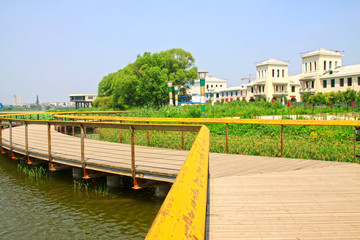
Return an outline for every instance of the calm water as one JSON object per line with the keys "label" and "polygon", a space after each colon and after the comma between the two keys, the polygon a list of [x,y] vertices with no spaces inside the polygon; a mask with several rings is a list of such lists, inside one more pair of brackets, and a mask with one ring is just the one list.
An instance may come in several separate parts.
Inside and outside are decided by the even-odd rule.
{"label": "calm water", "polygon": [[90,191],[80,191],[74,186],[71,171],[51,173],[48,178],[37,180],[32,179],[22,174],[18,173],[17,168],[18,161],[12,160],[5,154],[0,155],[0,239],[143,239],[151,225],[163,201],[153,198],[150,190],[133,190],[128,187],[120,188],[105,197]]}

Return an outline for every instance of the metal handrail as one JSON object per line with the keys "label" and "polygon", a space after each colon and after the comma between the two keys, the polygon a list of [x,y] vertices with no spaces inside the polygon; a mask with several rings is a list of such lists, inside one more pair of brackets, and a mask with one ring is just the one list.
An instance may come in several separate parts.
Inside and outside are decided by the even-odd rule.
{"label": "metal handrail", "polygon": [[187,158],[174,183],[156,217],[145,239],[201,239],[205,239],[206,213],[209,163],[209,138],[210,130],[204,125],[200,130],[196,138]]}

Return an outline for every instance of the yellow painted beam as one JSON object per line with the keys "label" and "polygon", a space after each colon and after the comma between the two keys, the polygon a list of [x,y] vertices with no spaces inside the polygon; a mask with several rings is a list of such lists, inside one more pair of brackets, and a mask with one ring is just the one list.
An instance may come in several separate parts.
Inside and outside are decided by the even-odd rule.
{"label": "yellow painted beam", "polygon": [[187,158],[174,183],[156,217],[145,239],[151,240],[168,239],[204,239],[205,233],[208,177],[209,145],[209,129],[203,126],[200,130],[198,135],[194,142]]}
{"label": "yellow painted beam", "polygon": [[175,123],[173,122],[182,123],[200,123],[202,124],[209,123],[248,124],[254,124],[261,125],[259,124],[268,125],[300,125],[323,126],[360,126],[360,120],[280,120],[258,119],[239,119],[217,118],[209,118],[205,119],[201,118],[152,118],[130,117],[123,117],[101,116],[77,116],[57,115],[53,116],[60,118],[79,119],[95,120],[120,121],[143,122],[162,122]]}

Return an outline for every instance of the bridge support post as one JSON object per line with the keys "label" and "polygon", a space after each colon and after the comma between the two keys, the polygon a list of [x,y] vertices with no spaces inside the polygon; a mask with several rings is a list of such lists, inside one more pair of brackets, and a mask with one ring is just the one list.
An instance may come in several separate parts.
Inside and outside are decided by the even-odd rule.
{"label": "bridge support post", "polygon": [[165,198],[167,195],[170,189],[170,183],[160,182],[158,183],[156,183],[154,187],[155,189],[155,190],[154,194],[156,198]]}
{"label": "bridge support post", "polygon": [[107,186],[110,188],[114,188],[119,187],[122,185],[123,185],[123,181],[122,176],[118,175],[107,175],[106,178],[107,182]]}
{"label": "bridge support post", "polygon": [[72,175],[74,179],[81,179],[83,176],[83,169],[79,168],[72,168]]}

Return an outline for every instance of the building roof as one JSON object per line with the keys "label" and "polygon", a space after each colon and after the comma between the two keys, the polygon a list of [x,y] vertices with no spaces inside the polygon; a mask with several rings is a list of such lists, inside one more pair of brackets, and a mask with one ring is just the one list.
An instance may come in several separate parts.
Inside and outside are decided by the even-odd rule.
{"label": "building roof", "polygon": [[323,79],[328,78],[342,77],[356,75],[360,75],[360,64],[356,64],[358,65],[352,65],[344,67],[337,68],[333,70],[327,71],[329,72],[319,78]]}
{"label": "building roof", "polygon": [[97,96],[97,94],[69,94],[69,96]]}
{"label": "building roof", "polygon": [[318,55],[336,56],[343,56],[342,52],[338,51],[339,50],[333,51],[321,48],[320,49],[313,51],[312,51],[302,54],[301,55],[302,58],[307,57]]}
{"label": "building roof", "polygon": [[259,63],[255,65],[257,66],[255,67],[266,65],[281,65],[288,66],[289,64],[289,63],[282,61],[272,58],[271,58],[267,60]]}
{"label": "building roof", "polygon": [[[211,76],[206,76],[205,81],[206,82],[221,82],[225,83],[228,81],[223,79],[222,79]],[[196,78],[195,82],[199,82],[201,80],[197,79]]]}

